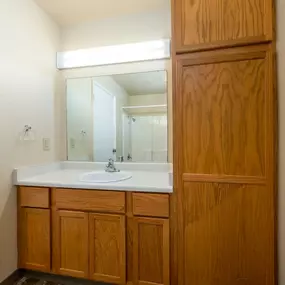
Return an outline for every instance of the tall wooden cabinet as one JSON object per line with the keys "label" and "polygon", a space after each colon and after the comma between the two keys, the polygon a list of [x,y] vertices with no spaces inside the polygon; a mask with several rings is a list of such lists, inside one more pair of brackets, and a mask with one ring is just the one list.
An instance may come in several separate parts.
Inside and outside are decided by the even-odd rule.
{"label": "tall wooden cabinet", "polygon": [[172,0],[173,26],[173,39],[175,42],[176,52],[180,52],[197,51],[222,47],[229,46],[241,46],[250,43],[258,43],[273,40],[274,12],[274,0],[230,0]]}
{"label": "tall wooden cabinet", "polygon": [[274,68],[275,53],[273,39],[274,34],[273,27],[274,10],[272,0],[236,0],[232,1],[218,0],[174,0],[173,5],[173,30],[174,34],[173,51],[173,65],[175,70],[173,103],[174,107],[174,177],[175,183],[172,207],[172,284],[187,285],[222,284],[271,285],[276,284],[276,149],[276,102]]}

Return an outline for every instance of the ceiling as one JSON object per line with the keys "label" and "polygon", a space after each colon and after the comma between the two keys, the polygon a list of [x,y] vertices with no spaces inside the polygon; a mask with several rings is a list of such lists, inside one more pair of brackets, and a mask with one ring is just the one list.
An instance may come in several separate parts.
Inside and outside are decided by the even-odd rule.
{"label": "ceiling", "polygon": [[37,4],[51,16],[59,25],[63,27],[75,25],[85,22],[107,18],[116,17],[124,15],[139,13],[162,8],[170,1],[168,0],[34,0]]}
{"label": "ceiling", "polygon": [[166,71],[153,71],[155,72],[135,73],[131,74],[113,75],[113,79],[130,95],[136,95],[159,94],[163,94],[167,93],[166,75]]}

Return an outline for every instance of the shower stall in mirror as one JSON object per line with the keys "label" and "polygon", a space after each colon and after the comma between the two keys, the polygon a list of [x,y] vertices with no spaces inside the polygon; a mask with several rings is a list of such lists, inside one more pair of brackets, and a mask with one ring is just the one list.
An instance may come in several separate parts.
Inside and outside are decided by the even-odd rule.
{"label": "shower stall in mirror", "polygon": [[[167,161],[167,112],[166,107],[159,107],[155,106],[151,107],[141,106],[141,107],[132,109],[124,110],[123,141],[123,148],[124,160],[139,162],[137,161],[151,162],[163,162]],[[141,113],[136,113],[136,111],[147,109],[147,107],[149,112]]]}
{"label": "shower stall in mirror", "polygon": [[79,161],[88,161],[105,162],[112,158],[117,161],[126,162],[166,162],[168,157],[167,88],[167,75],[165,71],[151,71],[151,72],[123,74],[83,78],[67,79],[66,84],[67,96],[66,100],[67,108],[67,150],[68,160]]}

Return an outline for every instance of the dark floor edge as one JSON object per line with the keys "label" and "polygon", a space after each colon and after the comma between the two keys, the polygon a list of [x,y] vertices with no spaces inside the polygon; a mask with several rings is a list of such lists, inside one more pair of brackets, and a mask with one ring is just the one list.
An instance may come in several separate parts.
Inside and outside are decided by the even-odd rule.
{"label": "dark floor edge", "polygon": [[36,278],[41,280],[50,281],[57,283],[57,285],[62,285],[60,284],[67,285],[114,285],[109,283],[98,282],[86,279],[59,275],[52,273],[48,273],[36,271],[32,270],[18,269],[5,279],[0,285],[13,285],[22,278],[24,277],[31,278]]}
{"label": "dark floor edge", "polygon": [[22,278],[25,274],[26,271],[21,269],[18,269],[16,270],[5,279],[1,282],[0,283],[2,285],[9,285],[13,284],[18,280]]}

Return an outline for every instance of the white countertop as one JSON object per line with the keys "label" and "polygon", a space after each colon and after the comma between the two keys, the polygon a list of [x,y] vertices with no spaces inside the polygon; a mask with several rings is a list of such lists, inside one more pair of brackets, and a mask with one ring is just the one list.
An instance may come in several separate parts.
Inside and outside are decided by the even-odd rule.
{"label": "white countertop", "polygon": [[112,190],[125,191],[151,192],[156,193],[172,193],[174,188],[170,185],[171,181],[170,175],[171,165],[166,163],[162,164],[138,163],[117,163],[116,167],[121,170],[126,170],[132,172],[132,178],[123,181],[108,183],[89,183],[80,181],[80,176],[85,173],[94,170],[102,170],[106,163],[65,162],[42,165],[20,168],[14,170],[14,184],[17,185],[28,186],[51,187],[65,188],[84,189]]}

